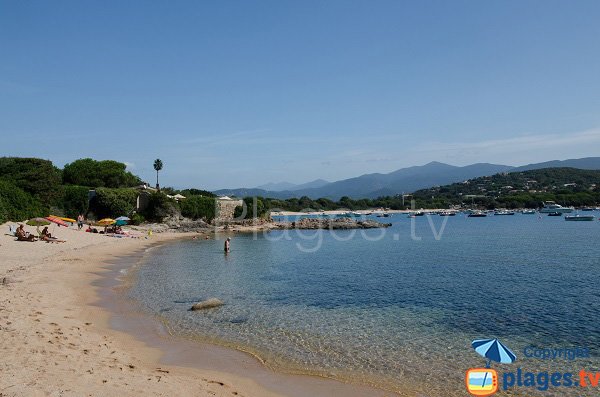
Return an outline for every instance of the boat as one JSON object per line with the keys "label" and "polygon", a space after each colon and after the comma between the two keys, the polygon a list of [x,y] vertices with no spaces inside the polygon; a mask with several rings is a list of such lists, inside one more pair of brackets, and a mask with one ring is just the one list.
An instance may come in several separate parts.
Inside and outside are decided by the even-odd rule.
{"label": "boat", "polygon": [[449,211],[443,211],[438,214],[441,216],[455,216],[456,214],[455,212]]}
{"label": "boat", "polygon": [[495,216],[508,215],[515,215],[515,213],[514,211],[502,210],[497,210],[499,211],[495,211],[494,214]]}
{"label": "boat", "polygon": [[560,216],[558,217],[562,216],[562,213],[558,212],[552,212],[548,213],[548,216]]}
{"label": "boat", "polygon": [[536,214],[536,211],[534,210],[522,210],[521,213],[525,215],[529,215]]}
{"label": "boat", "polygon": [[420,216],[424,216],[425,214],[425,213],[421,211],[416,211],[418,212],[413,212],[409,213],[408,217],[410,218]]}
{"label": "boat", "polygon": [[479,211],[473,211],[467,216],[470,217],[487,217],[487,214],[485,212]]}
{"label": "boat", "polygon": [[565,220],[568,221],[592,221],[594,220],[594,216],[590,215],[582,215],[576,214],[578,215],[573,215],[565,216]]}
{"label": "boat", "polygon": [[540,209],[540,213],[551,213],[555,212],[562,213],[569,213],[573,212],[574,209],[571,207],[564,207],[558,204],[553,201],[548,201],[543,203],[544,207]]}
{"label": "boat", "polygon": [[593,211],[597,209],[593,207],[592,207],[585,207],[580,210],[585,211]]}

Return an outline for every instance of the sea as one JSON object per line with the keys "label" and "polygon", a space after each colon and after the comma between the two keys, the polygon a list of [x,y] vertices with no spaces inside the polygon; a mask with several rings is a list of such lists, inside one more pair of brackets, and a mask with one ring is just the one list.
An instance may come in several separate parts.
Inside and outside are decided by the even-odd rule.
{"label": "sea", "polygon": [[[215,240],[191,239],[168,243],[153,250],[135,272],[133,284],[126,295],[140,304],[142,310],[164,322],[170,333],[177,337],[222,345],[248,352],[276,371],[324,376],[348,382],[375,386],[408,397],[466,396],[465,375],[468,369],[486,367],[488,361],[470,346],[476,339],[497,339],[518,357],[513,363],[488,363],[498,373],[498,396],[597,396],[600,388],[579,385],[579,372],[583,369],[592,373],[600,371],[600,213],[593,211],[594,222],[567,222],[561,217],[549,217],[544,214],[468,218],[464,213],[451,217],[432,215],[412,218],[397,213],[388,218],[368,218],[393,224],[390,228],[366,230],[288,230],[217,236]],[[210,310],[189,311],[194,303],[211,298],[220,299],[225,305]],[[572,373],[574,385],[554,384],[549,380],[554,373]],[[534,384],[518,384],[517,377],[528,373],[534,375]],[[224,254],[223,244],[226,237],[232,237],[230,254]],[[560,350],[580,352],[578,357],[555,354]],[[544,357],[552,351],[555,357]]]}

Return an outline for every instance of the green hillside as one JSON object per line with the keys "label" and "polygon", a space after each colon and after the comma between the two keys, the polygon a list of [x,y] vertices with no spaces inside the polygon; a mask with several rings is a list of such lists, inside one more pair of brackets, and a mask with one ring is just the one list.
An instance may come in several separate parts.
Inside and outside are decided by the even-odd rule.
{"label": "green hillside", "polygon": [[569,168],[547,168],[529,171],[501,173],[486,177],[476,178],[459,183],[425,189],[414,192],[413,196],[419,205],[446,207],[450,205],[465,205],[474,204],[491,208],[505,207],[510,208],[535,208],[540,207],[543,201],[555,201],[563,205],[582,206],[598,205],[600,201],[600,171]]}

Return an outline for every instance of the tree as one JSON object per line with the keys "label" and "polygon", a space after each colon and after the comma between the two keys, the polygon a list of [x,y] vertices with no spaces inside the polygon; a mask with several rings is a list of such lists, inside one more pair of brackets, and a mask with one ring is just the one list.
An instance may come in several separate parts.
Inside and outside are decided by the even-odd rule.
{"label": "tree", "polygon": [[161,160],[160,159],[156,159],[154,162],[154,169],[155,169],[157,173],[157,177],[156,188],[159,192],[160,191],[159,178],[158,179],[159,173],[159,171],[162,170],[163,166],[163,164]]}
{"label": "tree", "polygon": [[136,176],[126,170],[126,164],[111,160],[97,161],[90,158],[84,158],[65,165],[63,173],[63,183],[69,185],[87,186],[93,188],[101,187],[118,188],[132,187],[141,184],[141,180]]}
{"label": "tree", "polygon": [[1,157],[0,160],[0,179],[9,181],[46,205],[54,204],[57,199],[60,195],[61,173],[50,161],[34,158]]}

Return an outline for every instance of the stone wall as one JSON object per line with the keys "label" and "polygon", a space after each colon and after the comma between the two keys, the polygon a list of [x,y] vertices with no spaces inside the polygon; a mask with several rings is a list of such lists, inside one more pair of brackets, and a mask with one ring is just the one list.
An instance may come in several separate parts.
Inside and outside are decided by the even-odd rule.
{"label": "stone wall", "polygon": [[243,200],[216,200],[216,221],[223,221],[232,220],[234,217],[235,208],[243,205]]}

